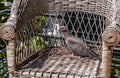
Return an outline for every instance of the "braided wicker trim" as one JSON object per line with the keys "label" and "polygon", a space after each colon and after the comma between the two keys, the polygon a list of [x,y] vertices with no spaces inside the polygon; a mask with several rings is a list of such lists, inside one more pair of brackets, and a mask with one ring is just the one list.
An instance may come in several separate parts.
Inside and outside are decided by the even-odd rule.
{"label": "braided wicker trim", "polygon": [[106,29],[103,34],[103,40],[105,43],[105,45],[113,47],[117,45],[119,41],[119,35],[115,28],[108,28],[110,29]]}
{"label": "braided wicker trim", "polygon": [[12,40],[15,36],[15,29],[13,24],[9,22],[5,23],[2,27],[1,25],[1,32],[0,37],[6,40]]}

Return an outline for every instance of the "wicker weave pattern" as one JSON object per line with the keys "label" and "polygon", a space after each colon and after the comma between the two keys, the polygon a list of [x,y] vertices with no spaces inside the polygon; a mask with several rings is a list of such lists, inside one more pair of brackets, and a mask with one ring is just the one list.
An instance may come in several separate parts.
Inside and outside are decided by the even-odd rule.
{"label": "wicker weave pattern", "polygon": [[[29,67],[24,67],[23,70],[19,70],[16,74],[17,75],[15,76],[20,75],[20,77],[40,77],[47,78],[45,77],[50,78],[57,78],[55,77],[61,78],[62,76],[62,78],[66,77],[67,78],[71,78],[76,77],[74,78],[81,77],[81,78],[84,77],[97,78],[101,78],[101,77],[98,72],[99,70],[99,66],[100,62],[98,61],[87,59],[87,60],[84,58],[79,59],[81,58],[72,59],[64,56],[63,56],[59,58],[53,57],[46,60],[48,61],[45,61],[44,65],[41,69],[42,63],[40,63],[44,60],[39,60],[43,58],[44,57],[35,60],[39,61],[35,63],[32,65],[27,66]],[[97,73],[92,73],[92,72],[96,72]],[[39,68],[38,66],[39,63]],[[30,67],[31,66],[33,67]]]}
{"label": "wicker weave pattern", "polygon": [[103,16],[103,15],[107,17],[107,18],[111,18],[113,10],[112,11],[112,6],[111,6],[112,4],[112,0],[58,0],[60,1],[56,0],[49,0],[49,8],[50,6],[49,10],[52,11],[80,11],[92,13],[98,14]]}
{"label": "wicker weave pattern", "polygon": [[[46,0],[33,0],[35,1],[31,0],[18,0],[20,1],[14,0],[14,4],[15,3],[13,6],[11,15],[12,14],[13,14],[17,15],[18,19],[16,19],[20,21],[17,21],[17,25],[15,26],[19,26],[18,27],[26,24],[30,21],[32,21],[30,20],[37,16],[42,14],[43,13],[47,12],[48,8],[48,4],[47,6],[48,1]],[[31,16],[28,16],[29,15]]]}
{"label": "wicker weave pattern", "polygon": [[[44,48],[51,47],[62,46],[63,44],[65,48],[66,47],[64,43],[63,37],[60,38],[61,35],[58,33],[57,32],[55,36],[54,30],[56,30],[57,29],[53,26],[56,24],[60,25],[64,25],[68,27],[73,35],[78,36],[84,41],[86,45],[96,52],[98,54],[101,56],[101,44],[102,46],[101,39],[102,33],[104,29],[107,24],[106,25],[107,20],[105,18],[98,15],[81,12],[58,12],[54,13],[49,13],[49,15],[41,16],[47,19],[44,20],[44,21],[47,25],[46,31],[47,30],[49,29],[51,31],[51,35],[50,35],[46,32],[42,32],[44,31],[42,30],[46,28],[41,29],[39,28],[42,28],[39,25],[41,24],[42,20],[41,18],[38,19],[37,17],[33,19],[33,20],[26,25],[24,26],[18,27],[17,31],[16,42],[16,61],[17,65],[21,64],[26,60]],[[46,25],[42,24],[43,25],[42,27],[44,27]],[[38,22],[34,23],[36,21]],[[36,41],[38,42],[35,42]]]}

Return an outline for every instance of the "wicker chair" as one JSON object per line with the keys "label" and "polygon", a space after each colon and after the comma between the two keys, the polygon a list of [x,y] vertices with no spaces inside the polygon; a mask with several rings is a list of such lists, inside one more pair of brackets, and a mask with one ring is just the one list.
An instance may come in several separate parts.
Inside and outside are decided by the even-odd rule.
{"label": "wicker chair", "polygon": [[[7,49],[7,56],[9,75],[10,78],[110,78],[110,71],[112,55],[113,48],[118,44],[119,40],[120,27],[119,23],[119,19],[120,9],[119,11],[120,1],[118,0],[14,0],[12,7],[10,16],[6,23],[2,24],[4,25],[0,27],[0,37],[8,41],[8,44],[6,45]],[[68,57],[69,52],[68,51],[64,42],[64,37],[60,31],[58,30],[60,25],[63,25],[68,27],[72,34],[81,38],[88,47],[96,52],[100,56],[102,60],[101,61],[92,59],[91,58],[75,56],[75,58],[72,58]]]}

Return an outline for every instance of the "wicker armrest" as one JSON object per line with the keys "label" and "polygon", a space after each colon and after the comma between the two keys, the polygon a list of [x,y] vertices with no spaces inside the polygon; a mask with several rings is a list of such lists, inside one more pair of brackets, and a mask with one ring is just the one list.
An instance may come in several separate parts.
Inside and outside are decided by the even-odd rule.
{"label": "wicker armrest", "polygon": [[17,17],[14,13],[12,14],[11,14],[9,18],[6,23],[5,23],[1,26],[0,27],[0,37],[3,39],[8,40],[8,45],[7,43],[6,48],[7,52],[6,50],[7,57],[8,69],[10,74],[9,77],[12,78],[11,75],[15,69],[15,35],[16,31],[15,33],[16,27],[16,23]]}
{"label": "wicker armrest", "polygon": [[15,34],[15,29],[12,23],[6,22],[5,24],[0,27],[0,37],[6,40],[12,40],[14,38]]}
{"label": "wicker armrest", "polygon": [[102,52],[102,72],[103,78],[110,78],[110,74],[111,68],[110,70],[111,65],[112,55],[113,49],[119,42],[120,36],[119,35],[119,31],[118,33],[119,28],[115,25],[113,26],[108,26],[103,33],[102,37],[103,41]]}
{"label": "wicker armrest", "polygon": [[105,44],[106,45],[110,47],[115,47],[119,42],[119,33],[115,28],[109,27],[107,28],[106,29],[103,34],[103,41]]}

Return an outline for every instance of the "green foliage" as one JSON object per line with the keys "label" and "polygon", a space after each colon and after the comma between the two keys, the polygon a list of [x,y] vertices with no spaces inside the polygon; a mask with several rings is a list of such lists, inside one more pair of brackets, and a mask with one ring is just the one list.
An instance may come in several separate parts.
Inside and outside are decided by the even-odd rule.
{"label": "green foliage", "polygon": [[114,75],[120,76],[120,68],[112,67],[111,69],[111,73]]}
{"label": "green foliage", "polygon": [[5,0],[0,0],[0,10],[4,10],[9,8],[5,6],[4,5],[3,1]]}
{"label": "green foliage", "polygon": [[[111,68],[111,73],[114,75],[120,76],[120,68],[114,67]],[[112,63],[115,64],[119,65],[120,63],[120,61],[117,61],[113,60]]]}
{"label": "green foliage", "polygon": [[[0,23],[2,23],[6,22],[7,18],[8,19],[10,12],[10,7],[4,6],[4,4],[3,0],[0,0]],[[10,1],[11,1],[12,0],[10,0]]]}
{"label": "green foliage", "polygon": [[46,43],[45,45],[45,41],[43,37],[35,36],[36,37],[32,37],[30,42],[30,46],[31,50],[40,50],[48,46],[47,45]]}
{"label": "green foliage", "polygon": [[1,49],[5,48],[5,44],[3,40],[1,38],[0,41],[0,49]]}
{"label": "green foliage", "polygon": [[[30,47],[33,51],[34,48],[38,50],[45,48],[47,45],[46,43],[45,45],[45,39],[43,37],[37,36],[35,36],[31,38],[30,43]],[[32,21],[32,22],[34,26],[34,29],[38,32],[36,33],[41,33],[42,32],[42,28],[45,22],[45,18],[46,19],[44,16],[39,16],[35,17]]]}
{"label": "green foliage", "polygon": [[120,64],[120,61],[117,61],[113,60],[112,63],[116,64]]}
{"label": "green foliage", "polygon": [[6,58],[6,52],[2,52],[1,54],[0,52],[0,60]]}
{"label": "green foliage", "polygon": [[2,23],[6,22],[7,18],[8,20],[9,14],[8,12],[5,12],[0,14],[0,20],[1,18],[0,23]]}
{"label": "green foliage", "polygon": [[43,16],[39,16],[35,17],[32,21],[32,22],[34,26],[35,30],[37,30],[37,32],[41,33],[42,32],[42,28],[45,22],[45,17]]}

